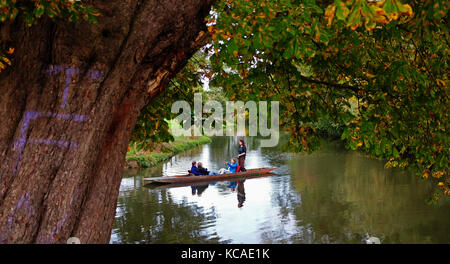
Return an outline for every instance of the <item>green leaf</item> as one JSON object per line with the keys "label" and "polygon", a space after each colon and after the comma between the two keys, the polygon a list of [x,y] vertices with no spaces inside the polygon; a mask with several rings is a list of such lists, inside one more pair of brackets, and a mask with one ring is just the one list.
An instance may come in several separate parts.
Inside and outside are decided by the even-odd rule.
{"label": "green leaf", "polygon": [[395,148],[397,147],[393,147],[392,152],[393,157],[398,158],[399,157],[399,153],[397,149]]}

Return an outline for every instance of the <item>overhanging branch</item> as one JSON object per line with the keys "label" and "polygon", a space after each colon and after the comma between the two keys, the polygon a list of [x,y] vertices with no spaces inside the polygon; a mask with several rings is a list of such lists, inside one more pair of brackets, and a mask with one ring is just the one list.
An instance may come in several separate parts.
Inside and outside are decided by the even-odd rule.
{"label": "overhanging branch", "polygon": [[324,85],[333,87],[338,88],[348,89],[353,91],[356,93],[358,92],[358,88],[354,86],[343,84],[332,83],[323,81],[317,80],[300,75],[301,76],[299,76],[301,80],[312,83]]}

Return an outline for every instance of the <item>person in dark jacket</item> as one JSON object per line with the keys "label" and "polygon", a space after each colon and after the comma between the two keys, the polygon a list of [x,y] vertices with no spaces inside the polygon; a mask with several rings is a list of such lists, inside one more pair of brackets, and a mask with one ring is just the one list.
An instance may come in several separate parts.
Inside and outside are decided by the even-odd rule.
{"label": "person in dark jacket", "polygon": [[245,168],[245,161],[247,149],[245,143],[243,139],[240,139],[239,142],[238,156],[238,160],[240,168]]}
{"label": "person in dark jacket", "polygon": [[197,165],[198,170],[201,174],[202,175],[209,175],[209,173],[208,169],[203,167],[201,162],[200,161]]}
{"label": "person in dark jacket", "polygon": [[212,171],[208,171],[208,169],[203,167],[202,163],[200,162],[198,162],[197,167],[198,171],[202,174],[200,175],[216,175],[219,173]]}

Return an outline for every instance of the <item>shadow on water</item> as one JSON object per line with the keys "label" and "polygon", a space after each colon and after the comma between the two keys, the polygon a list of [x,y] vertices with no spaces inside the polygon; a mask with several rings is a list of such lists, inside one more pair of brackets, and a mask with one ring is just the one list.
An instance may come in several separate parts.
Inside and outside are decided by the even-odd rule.
{"label": "shadow on water", "polygon": [[217,137],[209,144],[173,157],[170,161],[150,169],[125,172],[121,185],[111,243],[361,243],[369,236],[379,237],[382,243],[450,243],[450,203],[445,200],[434,206],[425,204],[432,190],[430,185],[406,170],[398,169],[385,169],[383,162],[367,158],[360,153],[346,150],[338,143],[326,142],[321,150],[310,155],[283,153],[279,147],[261,149],[258,138],[245,138],[248,150],[246,168],[277,167],[276,176],[248,179],[244,182],[228,181],[170,188],[144,188],[142,178],[149,177],[171,176],[185,173],[193,160],[200,161],[210,170],[217,170],[223,166],[223,161],[237,154],[238,137]]}

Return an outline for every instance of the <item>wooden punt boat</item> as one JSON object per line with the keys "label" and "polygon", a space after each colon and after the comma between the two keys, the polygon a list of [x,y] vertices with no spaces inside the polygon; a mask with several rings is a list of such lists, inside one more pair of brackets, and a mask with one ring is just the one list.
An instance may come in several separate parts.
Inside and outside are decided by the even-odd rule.
{"label": "wooden punt boat", "polygon": [[232,173],[226,174],[210,175],[194,176],[187,174],[183,175],[171,176],[152,178],[144,178],[144,184],[155,183],[163,184],[184,183],[191,183],[208,182],[221,181],[231,179],[236,179],[245,178],[251,176],[267,174],[277,168],[258,168],[256,169],[249,169],[244,172]]}
{"label": "wooden punt boat", "polygon": [[267,177],[276,176],[276,174],[270,173],[265,173],[267,174],[249,175],[245,176],[245,178],[241,177],[235,176],[235,178],[230,178],[215,180],[207,180],[199,182],[193,182],[195,183],[189,182],[167,183],[160,183],[144,182],[143,186],[155,190],[159,190],[171,188],[176,188],[190,186],[196,186],[207,185],[223,181],[235,181],[252,179],[259,178]]}

